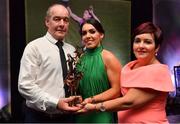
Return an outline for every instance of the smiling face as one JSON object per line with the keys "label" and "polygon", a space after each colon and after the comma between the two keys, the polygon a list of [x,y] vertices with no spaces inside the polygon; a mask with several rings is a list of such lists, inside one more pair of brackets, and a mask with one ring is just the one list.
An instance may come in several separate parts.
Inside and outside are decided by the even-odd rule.
{"label": "smiling face", "polygon": [[133,50],[135,55],[138,61],[139,60],[148,61],[152,61],[156,58],[155,55],[157,52],[159,48],[160,47],[155,48],[155,43],[153,34],[149,33],[146,33],[137,35],[136,36],[134,39],[133,46]]}
{"label": "smiling face", "polygon": [[60,5],[55,5],[53,6],[49,9],[48,14],[46,18],[45,23],[48,29],[48,31],[55,39],[60,40],[64,39],[64,38],[66,35],[68,31],[69,23],[69,15],[68,11],[64,6]]}
{"label": "smiling face", "polygon": [[101,43],[102,40],[104,36],[104,34],[98,32],[94,26],[88,23],[87,23],[83,25],[81,34],[82,36],[82,41],[83,41],[86,48],[91,49],[98,47]]}

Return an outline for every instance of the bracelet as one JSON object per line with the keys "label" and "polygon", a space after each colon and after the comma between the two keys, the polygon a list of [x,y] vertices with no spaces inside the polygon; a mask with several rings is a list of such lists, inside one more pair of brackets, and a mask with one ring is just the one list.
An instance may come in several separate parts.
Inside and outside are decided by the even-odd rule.
{"label": "bracelet", "polygon": [[92,103],[96,103],[96,102],[93,96],[91,96]]}
{"label": "bracelet", "polygon": [[98,109],[102,112],[105,112],[106,110],[105,105],[104,107],[103,102],[100,103],[100,108]]}

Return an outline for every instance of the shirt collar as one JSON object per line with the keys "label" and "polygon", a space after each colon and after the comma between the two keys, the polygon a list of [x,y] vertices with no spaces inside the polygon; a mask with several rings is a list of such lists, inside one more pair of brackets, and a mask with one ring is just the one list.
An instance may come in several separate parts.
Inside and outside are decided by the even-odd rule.
{"label": "shirt collar", "polygon": [[[49,41],[54,44],[55,44],[59,41],[57,40],[56,40],[48,31],[45,36],[48,40]],[[63,41],[61,42],[64,42],[64,38]]]}

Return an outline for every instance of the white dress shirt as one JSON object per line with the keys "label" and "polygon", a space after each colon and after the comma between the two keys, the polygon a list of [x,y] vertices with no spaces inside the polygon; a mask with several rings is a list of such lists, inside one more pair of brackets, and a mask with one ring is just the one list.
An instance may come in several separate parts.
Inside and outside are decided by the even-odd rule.
{"label": "white dress shirt", "polygon": [[[18,85],[18,89],[19,91],[26,100],[26,105],[31,108],[35,109],[39,111],[43,111],[50,114],[60,112],[56,107],[59,100],[61,98],[65,97],[63,77],[59,50],[55,43],[58,41],[55,39],[47,32],[45,36],[40,38],[36,39],[28,44],[25,49],[23,55],[21,59],[21,63],[19,75]],[[63,49],[65,53],[66,59],[68,58],[67,55],[69,52],[72,56],[76,55],[74,54],[75,48],[71,45],[69,44],[64,42]]]}

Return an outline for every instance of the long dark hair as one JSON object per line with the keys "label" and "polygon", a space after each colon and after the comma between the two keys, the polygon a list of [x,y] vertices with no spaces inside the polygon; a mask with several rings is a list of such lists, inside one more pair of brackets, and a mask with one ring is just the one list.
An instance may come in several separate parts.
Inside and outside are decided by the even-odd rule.
{"label": "long dark hair", "polygon": [[89,24],[93,25],[99,33],[105,34],[105,32],[103,28],[103,27],[100,22],[93,18],[91,18],[83,22],[80,26],[80,30],[79,31],[80,35],[82,35],[82,29],[83,25],[88,23]]}

